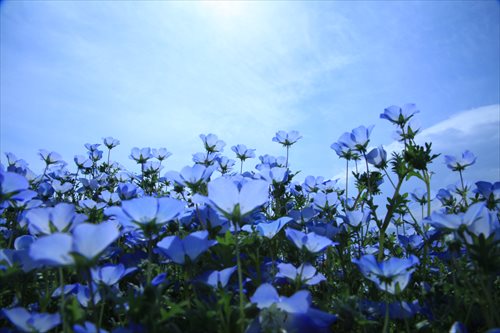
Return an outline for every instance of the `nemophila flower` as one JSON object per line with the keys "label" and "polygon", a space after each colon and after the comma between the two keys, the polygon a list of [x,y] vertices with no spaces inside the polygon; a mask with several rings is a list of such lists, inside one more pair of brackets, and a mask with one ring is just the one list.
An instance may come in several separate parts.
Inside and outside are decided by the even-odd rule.
{"label": "nemophila flower", "polygon": [[293,266],[292,264],[284,263],[280,263],[277,267],[279,271],[276,276],[276,278],[285,278],[293,282],[299,281],[301,285],[305,285],[310,286],[318,284],[321,282],[326,280],[325,276],[317,271],[315,267],[308,263],[302,264],[298,267]]}
{"label": "nemophila flower", "polygon": [[476,158],[474,154],[468,150],[467,150],[462,153],[462,157],[458,158],[454,156],[446,155],[444,156],[445,160],[445,164],[446,164],[448,168],[454,171],[461,171],[465,169],[467,167],[474,164],[476,160]]}
{"label": "nemophila flower", "polygon": [[182,239],[177,236],[168,236],[157,243],[157,248],[159,252],[170,259],[174,262],[181,265],[185,263],[187,257],[192,261],[196,260],[198,256],[207,251],[210,246],[216,245],[217,241],[208,239],[209,234],[206,230],[194,232]]}
{"label": "nemophila flower", "polygon": [[16,326],[16,328],[23,332],[41,332],[39,333],[47,332],[52,329],[61,324],[60,314],[56,313],[52,314],[47,313],[29,312],[23,307],[17,307],[10,309],[3,309],[2,311],[5,316],[10,322]]}
{"label": "nemophila flower", "polygon": [[25,218],[28,223],[28,228],[31,234],[35,235],[46,234],[50,234],[54,232],[65,232],[71,230],[77,225],[86,220],[87,216],[83,214],[76,213],[75,206],[67,203],[60,203],[53,207],[31,209],[26,213]]}
{"label": "nemophila flower", "polygon": [[400,243],[404,248],[417,249],[421,248],[423,245],[423,237],[417,234],[415,234],[408,236],[402,235],[398,235],[398,239]]}
{"label": "nemophila flower", "polygon": [[399,291],[403,291],[410,281],[411,275],[419,261],[416,256],[412,255],[408,258],[396,258],[394,257],[378,263],[373,255],[367,254],[358,259],[351,260],[356,264],[363,275],[367,278],[375,283],[379,289],[394,294]]}
{"label": "nemophila flower", "polygon": [[168,197],[154,198],[156,197],[142,197],[124,201],[122,201],[121,207],[115,206],[106,208],[104,211],[105,215],[110,216],[115,216],[120,223],[125,227],[134,229],[138,227],[147,227],[147,225],[158,226],[165,224],[179,216],[185,209],[185,205],[182,201]]}
{"label": "nemophila flower", "polygon": [[453,196],[449,190],[447,189],[441,188],[436,195],[436,198],[444,205],[448,205],[452,203],[453,201]]}
{"label": "nemophila flower", "polygon": [[276,157],[266,154],[258,157],[261,162],[260,164],[256,165],[256,170],[260,170],[264,168],[283,167],[286,165],[286,157],[282,156]]}
{"label": "nemophila flower", "polygon": [[380,119],[386,119],[395,124],[402,126],[404,126],[415,114],[420,112],[413,103],[409,103],[404,105],[401,107],[393,105],[388,107],[384,109],[384,113],[380,114]]}
{"label": "nemophila flower", "polygon": [[[467,230],[469,233],[479,237],[482,235],[486,238],[493,234],[497,232],[500,228],[497,212],[488,210],[485,202],[480,202],[474,204],[470,206],[466,214],[471,210],[474,217],[473,222],[467,225]],[[472,241],[469,235],[466,233],[464,236],[467,242],[470,243]]]}
{"label": "nemophila flower", "polygon": [[237,270],[237,266],[233,266],[222,270],[215,270],[206,272],[196,279],[198,281],[214,288],[218,288],[220,287],[225,288],[227,285],[233,273]]}
{"label": "nemophila flower", "polygon": [[375,125],[372,125],[367,128],[364,126],[360,126],[352,130],[351,134],[350,135],[351,139],[354,144],[356,150],[360,152],[362,152],[366,151],[366,148],[369,142],[369,138],[374,126]]}
{"label": "nemophila flower", "polygon": [[257,224],[252,226],[248,225],[243,226],[242,230],[250,232],[254,229],[262,236],[271,239],[288,223],[292,221],[292,218],[285,216],[278,219],[274,221],[269,221],[261,222]]}
{"label": "nemophila flower", "polygon": [[84,326],[76,324],[73,327],[74,332],[77,333],[108,333],[108,331],[101,328],[100,327],[98,331],[97,328],[93,323],[87,321],[82,325]]}
{"label": "nemophila flower", "polygon": [[351,137],[351,133],[347,132],[345,132],[339,137],[338,141],[331,144],[330,148],[334,150],[340,158],[344,158],[348,160],[350,160],[356,157],[357,155],[352,153],[355,147],[355,144]]}
{"label": "nemophila flower", "polygon": [[111,193],[110,191],[106,190],[105,190],[99,195],[99,199],[106,203],[106,204],[111,206],[112,205],[119,203],[121,200],[118,194],[119,193]]}
{"label": "nemophila flower", "polygon": [[491,183],[483,181],[478,181],[480,182],[476,182],[476,187],[475,192],[480,194],[486,201],[489,208],[491,209],[496,207],[500,209],[500,182]]}
{"label": "nemophila flower", "polygon": [[227,218],[234,221],[239,221],[244,216],[250,213],[255,209],[268,201],[268,183],[262,180],[248,180],[243,183],[238,185],[233,179],[220,177],[208,183],[208,199],[210,204],[221,212]]}
{"label": "nemophila flower", "polygon": [[98,284],[103,284],[109,286],[111,286],[117,283],[125,276],[137,270],[138,269],[134,267],[126,269],[122,263],[117,265],[106,265],[101,267],[93,268],[91,269],[91,273],[93,281]]}
{"label": "nemophila flower", "polygon": [[120,233],[115,224],[111,222],[104,222],[100,224],[81,223],[74,228],[72,234],[60,233],[56,233],[46,236],[41,237],[31,244],[29,254],[33,260],[42,265],[51,266],[59,266],[70,265],[74,263],[74,254],[89,260],[94,260],[99,255],[111,244],[119,237]]}
{"label": "nemophila flower", "polygon": [[286,132],[281,130],[277,132],[275,137],[273,137],[272,142],[277,142],[281,144],[286,147],[286,146],[290,146],[297,142],[298,140],[302,138],[298,131],[292,130],[294,131]]}
{"label": "nemophila flower", "polygon": [[146,173],[157,173],[163,168],[160,163],[161,162],[155,161],[146,161],[143,165],[143,171]]}
{"label": "nemophila flower", "polygon": [[88,143],[84,144],[85,148],[90,152],[92,152],[98,150],[98,148],[99,148],[101,144],[96,144],[98,143],[94,144],[93,144]]}
{"label": "nemophila flower", "polygon": [[106,207],[106,203],[100,202],[98,203],[91,199],[83,199],[78,202],[78,205],[83,208],[90,210],[98,210],[103,208]]}
{"label": "nemophila flower", "polygon": [[134,160],[139,164],[143,164],[152,157],[151,148],[148,147],[140,149],[136,147],[133,147],[131,151],[130,158]]}
{"label": "nemophila flower", "polygon": [[320,176],[316,177],[310,175],[306,177],[302,186],[304,190],[310,193],[312,192],[316,192],[324,187],[323,186],[324,177]]}
{"label": "nemophila flower", "polygon": [[[34,191],[28,190],[29,184],[25,177],[16,173],[0,171],[0,202],[6,200],[21,201],[25,201],[25,195],[33,192]],[[25,191],[30,191],[28,193]]]}
{"label": "nemophila flower", "polygon": [[264,167],[260,169],[260,174],[262,178],[263,179],[270,183],[281,183],[287,180],[288,178],[289,173],[288,168],[280,167],[274,167],[272,168]]}
{"label": "nemophila flower", "polygon": [[239,144],[235,146],[233,146],[231,147],[232,151],[236,153],[237,158],[243,161],[249,158],[254,158],[255,156],[255,149],[249,149],[245,146],[247,145]]}
{"label": "nemophila flower", "polygon": [[73,188],[73,184],[69,182],[62,183],[61,181],[55,179],[55,180],[52,181],[52,186],[55,192],[59,194],[63,194],[69,191]]}
{"label": "nemophila flower", "polygon": [[134,198],[143,194],[143,190],[133,183],[119,183],[116,190],[121,200],[128,200]]}
{"label": "nemophila flower", "polygon": [[220,156],[216,158],[217,166],[217,171],[222,172],[220,173],[225,174],[231,171],[232,167],[235,165],[236,161],[225,156]]}
{"label": "nemophila flower", "polygon": [[[311,307],[312,300],[310,292],[305,290],[301,290],[289,297],[280,296],[276,290],[271,284],[265,283],[258,287],[254,294],[250,299],[251,302],[256,304],[261,311],[259,318],[259,324],[261,330],[266,331],[261,327],[279,329],[286,328],[286,331],[297,330],[303,332],[315,331],[328,328],[336,319],[336,316],[315,309]],[[274,310],[281,310],[288,314],[284,316],[281,316]]]}
{"label": "nemophila flower", "polygon": [[99,150],[94,150],[90,152],[89,153],[89,158],[94,162],[96,162],[102,159],[103,153],[103,151]]}
{"label": "nemophila flower", "polygon": [[46,150],[42,149],[39,150],[39,155],[41,158],[46,164],[47,165],[55,164],[61,162],[62,162],[62,158],[58,153],[54,152],[50,152]]}
{"label": "nemophila flower", "polygon": [[319,192],[317,193],[316,193],[313,199],[313,203],[314,207],[320,210],[326,211],[335,208],[339,203],[338,196],[336,192],[325,193],[323,192]]}
{"label": "nemophila flower", "polygon": [[160,161],[162,161],[171,156],[173,154],[170,152],[165,148],[160,148],[158,149],[152,149],[152,156]]}
{"label": "nemophila flower", "polygon": [[285,231],[287,238],[298,248],[302,250],[304,248],[311,253],[315,254],[324,251],[327,247],[336,245],[338,244],[329,239],[323,236],[321,236],[313,232],[307,233],[302,232],[288,227]]}
{"label": "nemophila flower", "polygon": [[200,164],[206,166],[212,166],[216,161],[219,156],[219,153],[209,153],[199,152],[192,155],[192,159],[195,164]]}
{"label": "nemophila flower", "polygon": [[345,222],[351,226],[354,227],[358,227],[364,225],[366,225],[370,219],[371,213],[372,212],[368,209],[364,209],[366,210],[360,210],[346,211],[346,217]]}
{"label": "nemophila flower", "polygon": [[372,149],[366,156],[367,162],[372,165],[373,165],[378,168],[385,168],[387,165],[387,154],[383,147],[379,145],[379,147]]}
{"label": "nemophila flower", "polygon": [[199,136],[202,141],[204,145],[205,150],[210,153],[213,153],[222,152],[224,147],[226,145],[224,141],[218,139],[217,135],[213,134],[203,135],[205,134],[200,134]]}
{"label": "nemophila flower", "polygon": [[478,219],[484,207],[484,203],[481,202],[471,205],[465,213],[451,214],[447,214],[443,212],[436,211],[432,213],[430,217],[426,218],[425,221],[434,227],[438,229],[454,230],[458,230],[462,225],[466,227],[470,226],[476,219]]}
{"label": "nemophila flower", "polygon": [[117,147],[120,143],[120,141],[111,137],[105,137],[107,138],[103,138],[103,142],[106,147],[111,150],[112,148]]}
{"label": "nemophila flower", "polygon": [[182,168],[180,172],[172,171],[166,172],[165,176],[167,179],[172,180],[178,184],[184,186],[193,187],[197,187],[201,183],[207,182],[215,169],[212,167],[208,167],[200,164],[196,164],[193,166],[186,166]]}
{"label": "nemophila flower", "polygon": [[160,274],[154,277],[151,281],[151,285],[156,286],[157,286],[163,283],[167,282],[167,278],[166,280],[167,274],[165,273],[160,273]]}

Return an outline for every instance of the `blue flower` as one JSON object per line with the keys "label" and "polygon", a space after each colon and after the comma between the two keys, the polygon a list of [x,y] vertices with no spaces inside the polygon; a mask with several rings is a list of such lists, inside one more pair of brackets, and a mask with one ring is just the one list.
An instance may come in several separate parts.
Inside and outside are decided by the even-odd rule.
{"label": "blue flower", "polygon": [[112,243],[119,237],[120,233],[114,223],[110,222],[105,222],[97,225],[86,223],[82,223],[75,227],[72,235],[61,233],[55,233],[47,236],[41,237],[31,244],[29,251],[30,257],[40,265],[55,266],[71,265],[75,262],[71,254],[76,254],[86,259],[91,261],[95,259]]}
{"label": "blue flower", "polygon": [[396,258],[394,257],[379,263],[373,255],[365,255],[359,259],[353,259],[352,261],[356,264],[363,275],[367,278],[375,283],[379,289],[388,292],[395,295],[397,291],[403,291],[410,281],[411,275],[419,261],[417,257],[412,255],[408,258]]}
{"label": "blue flower", "polygon": [[30,190],[28,190],[29,184],[25,177],[19,174],[11,172],[6,172],[0,171],[0,205],[4,200],[19,201],[25,201],[27,195],[33,197],[36,193]]}
{"label": "blue flower", "polygon": [[108,286],[112,286],[118,282],[126,275],[138,269],[134,268],[126,269],[123,264],[116,265],[106,265],[102,267],[94,268],[90,271],[94,282],[98,284],[100,283],[104,284]]}
{"label": "blue flower", "polygon": [[336,207],[339,203],[338,196],[336,192],[332,192],[328,193],[318,192],[314,197],[313,201],[313,205],[320,210],[327,211]]}
{"label": "blue flower", "polygon": [[463,225],[467,227],[474,223],[475,220],[477,220],[485,207],[484,202],[482,202],[471,205],[465,213],[452,214],[448,214],[441,212],[436,211],[432,213],[430,217],[426,218],[425,221],[430,224],[434,227],[438,229],[453,230],[457,230]]}
{"label": "blue flower", "polygon": [[134,147],[131,151],[131,153],[130,158],[134,160],[139,164],[143,164],[152,157],[151,149],[148,147],[140,149],[136,147]]}
{"label": "blue flower", "polygon": [[300,249],[304,248],[311,253],[318,253],[324,251],[327,247],[336,245],[338,244],[323,236],[318,235],[313,232],[307,234],[303,232],[293,229],[289,227],[284,231],[288,239],[293,242],[296,247]]}
{"label": "blue flower", "polygon": [[84,145],[90,153],[96,151],[100,145],[101,144],[93,144],[87,143]]}
{"label": "blue flower", "polygon": [[25,308],[19,307],[9,309],[3,309],[2,312],[9,320],[13,324],[20,330],[24,332],[46,332],[61,324],[61,320],[59,313],[52,314],[46,313],[28,312]]}
{"label": "blue flower", "polygon": [[211,287],[216,288],[220,287],[225,288],[227,285],[233,273],[237,270],[237,266],[233,266],[219,271],[215,270],[207,272],[201,275],[197,280]]}
{"label": "blue flower", "polygon": [[209,153],[200,152],[193,154],[192,160],[196,163],[194,164],[200,164],[206,166],[212,166],[220,155],[218,154],[220,153]]}
{"label": "blue flower", "polygon": [[293,282],[299,281],[301,285],[303,284],[309,286],[315,285],[321,282],[327,280],[323,274],[317,272],[315,267],[308,263],[302,264],[297,268],[291,264],[285,263],[281,263],[277,265],[279,271],[276,276],[278,278],[286,278]]}
{"label": "blue flower", "polygon": [[93,260],[97,257],[120,236],[120,232],[114,222],[104,222],[99,224],[81,223],[74,228],[72,234],[73,241],[72,248],[72,252],[75,252],[80,255],[89,260]]}
{"label": "blue flower", "polygon": [[76,213],[74,205],[66,203],[60,203],[53,207],[31,209],[26,213],[25,218],[28,222],[28,227],[31,234],[35,235],[46,234],[50,234],[54,232],[65,232],[70,230],[80,223],[86,220],[88,218],[83,214]]}
{"label": "blue flower", "polygon": [[288,217],[281,217],[274,221],[267,221],[256,224],[255,226],[245,225],[242,229],[246,231],[252,231],[252,227],[262,236],[271,239],[288,223],[292,221],[292,218]]}
{"label": "blue flower", "polygon": [[468,150],[467,150],[462,153],[462,157],[458,158],[454,156],[446,155],[444,156],[445,160],[445,164],[446,164],[448,168],[454,171],[461,171],[465,169],[467,167],[474,164],[476,160],[476,158],[474,154]]}
{"label": "blue flower", "polygon": [[260,170],[261,177],[265,180],[270,183],[281,183],[287,180],[288,178],[289,173],[288,168],[280,167],[276,167],[270,168],[266,166],[263,166]]}
{"label": "blue flower", "polygon": [[142,197],[124,201],[122,201],[121,207],[114,206],[106,208],[104,211],[105,215],[110,216],[115,216],[121,224],[125,227],[133,229],[139,227],[145,227],[148,225],[160,225],[165,224],[179,216],[185,209],[185,205],[182,201],[168,197],[154,198],[156,197]]}
{"label": "blue flower", "polygon": [[237,158],[243,161],[249,158],[254,158],[255,156],[255,149],[248,149],[245,145],[241,144],[237,144],[239,145],[233,146],[231,148],[236,154]]}
{"label": "blue flower", "polygon": [[367,162],[373,165],[378,168],[385,168],[387,164],[387,154],[383,147],[379,146],[378,148],[375,148],[370,151],[366,156]]}
{"label": "blue flower", "polygon": [[141,189],[134,184],[132,183],[119,183],[116,190],[121,200],[128,200],[138,196],[142,194],[143,193],[142,189]]}
{"label": "blue flower", "polygon": [[[327,329],[336,319],[336,316],[312,308],[311,303],[312,301],[310,292],[305,290],[301,290],[289,297],[282,296],[281,298],[275,288],[270,284],[261,284],[250,299],[251,302],[256,304],[261,311],[258,321],[259,321],[260,331],[266,331],[261,327],[268,328],[280,329],[284,327],[277,327],[274,325],[284,326],[287,331],[297,330],[301,332],[315,332]],[[276,311],[277,310],[285,311],[287,315],[280,317]],[[277,322],[277,318],[282,319]]]}
{"label": "blue flower", "polygon": [[437,199],[444,205],[449,205],[453,203],[453,196],[449,190],[443,188],[439,190],[436,196]]}
{"label": "blue flower", "polygon": [[101,328],[98,331],[96,326],[93,323],[86,321],[83,326],[81,325],[75,324],[73,327],[74,332],[77,333],[107,333],[109,332]]}
{"label": "blue flower", "polygon": [[120,141],[111,137],[105,137],[107,138],[103,138],[103,142],[106,147],[111,150],[112,148],[117,147],[120,143]]}
{"label": "blue flower", "polygon": [[360,152],[362,152],[366,151],[366,148],[369,142],[369,138],[374,126],[375,125],[372,125],[367,128],[364,126],[360,126],[352,130],[351,135],[350,133],[351,140],[354,144],[356,150]]}
{"label": "blue flower", "polygon": [[170,152],[165,148],[160,148],[158,149],[152,149],[152,156],[160,161],[162,161],[171,156],[173,154]]}
{"label": "blue flower", "polygon": [[292,130],[294,131],[287,132],[283,131],[279,131],[277,132],[275,137],[273,137],[272,142],[277,142],[281,144],[286,147],[286,146],[290,146],[297,142],[298,140],[302,138],[298,131]]}
{"label": "blue flower", "polygon": [[206,151],[211,153],[222,152],[224,147],[226,145],[224,141],[218,139],[218,137],[214,134],[207,134],[209,135],[200,134],[199,138],[200,137],[204,145]]}
{"label": "blue flower", "polygon": [[371,215],[371,211],[368,209],[363,210],[347,211],[346,214],[346,223],[353,227],[357,227],[362,226],[368,223],[369,220]]}
{"label": "blue flower", "polygon": [[48,152],[47,150],[41,149],[39,151],[39,155],[41,158],[46,164],[46,165],[55,164],[62,162],[62,158],[58,153],[54,152]]}
{"label": "blue flower", "polygon": [[235,164],[235,160],[229,158],[225,156],[220,156],[216,158],[217,166],[217,171],[222,172],[220,173],[224,174],[228,173]]}
{"label": "blue flower", "polygon": [[210,246],[216,245],[217,241],[208,239],[208,232],[204,230],[191,233],[183,239],[182,239],[177,236],[168,236],[157,243],[157,248],[161,254],[169,258],[175,263],[183,265],[187,256],[191,261],[195,261],[198,256],[207,251]]}
{"label": "blue flower", "polygon": [[258,207],[264,204],[268,201],[268,183],[262,180],[248,180],[239,187],[233,179],[227,178],[218,178],[208,183],[208,196],[209,202],[225,216],[229,219],[238,220],[242,217],[248,214]]}
{"label": "blue flower", "polygon": [[401,107],[393,105],[388,107],[384,109],[384,113],[380,114],[380,119],[386,119],[395,124],[402,126],[404,126],[415,114],[420,112],[413,103],[409,103],[404,105]]}
{"label": "blue flower", "polygon": [[175,171],[170,171],[165,174],[166,178],[174,181],[178,184],[183,186],[194,187],[198,186],[200,183],[207,182],[215,169],[212,167],[207,167],[200,164],[196,164],[192,167],[188,166],[183,167],[180,173]]}

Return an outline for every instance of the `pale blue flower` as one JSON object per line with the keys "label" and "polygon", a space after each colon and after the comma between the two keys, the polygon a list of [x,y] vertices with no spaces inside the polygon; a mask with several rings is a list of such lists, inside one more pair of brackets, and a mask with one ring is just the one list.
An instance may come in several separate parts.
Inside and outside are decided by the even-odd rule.
{"label": "pale blue flower", "polygon": [[318,284],[323,281],[327,281],[324,275],[320,273],[318,273],[315,267],[308,263],[302,264],[298,267],[293,266],[292,264],[285,263],[281,263],[277,266],[279,270],[275,278],[284,278],[288,279],[293,283],[299,281],[301,285],[305,285],[310,286]]}
{"label": "pale blue flower", "polygon": [[294,131],[287,132],[283,131],[279,131],[277,132],[275,137],[273,137],[272,142],[277,142],[281,144],[286,147],[286,146],[290,146],[297,142],[298,140],[302,138],[298,131],[292,130]]}
{"label": "pale blue flower", "polygon": [[42,333],[47,332],[52,329],[61,324],[61,319],[58,313],[51,314],[47,313],[28,312],[25,308],[19,307],[9,309],[3,309],[2,311],[6,318],[13,324],[22,332],[38,332]]}
{"label": "pale blue flower", "polygon": [[217,241],[208,239],[208,232],[204,230],[191,233],[182,239],[177,236],[168,236],[157,243],[157,249],[164,255],[177,264],[184,264],[187,256],[192,261],[194,261],[211,246],[217,244]]}
{"label": "pale blue flower", "polygon": [[289,227],[284,231],[288,239],[293,242],[296,247],[300,249],[304,248],[311,253],[315,254],[324,251],[328,247],[337,245],[338,244],[329,239],[323,236],[321,236],[313,232],[307,233],[302,232]]}
{"label": "pale blue flower", "polygon": [[467,167],[474,164],[476,160],[476,158],[474,154],[468,150],[467,150],[462,153],[462,157],[458,158],[454,156],[446,155],[444,156],[447,167],[454,171],[461,171],[465,169]]}
{"label": "pale blue flower", "polygon": [[365,255],[359,259],[353,259],[352,261],[356,264],[363,275],[367,278],[375,283],[379,289],[395,295],[397,291],[403,291],[407,286],[410,280],[412,272],[415,270],[415,266],[419,264],[419,260],[416,256],[412,255],[408,258],[396,258],[394,257],[378,263],[373,255]]}

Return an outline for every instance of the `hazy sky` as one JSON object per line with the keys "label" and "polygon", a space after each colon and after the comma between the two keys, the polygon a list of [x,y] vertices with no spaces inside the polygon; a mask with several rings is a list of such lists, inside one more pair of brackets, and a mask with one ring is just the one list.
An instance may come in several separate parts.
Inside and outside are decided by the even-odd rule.
{"label": "hazy sky", "polygon": [[[271,140],[277,130],[298,130],[305,137],[291,149],[291,167],[301,171],[302,178],[309,174],[334,177],[343,173],[344,164],[329,147],[342,133],[361,125],[375,125],[370,145],[389,145],[393,142],[392,125],[378,117],[386,106],[415,102],[421,111],[417,117],[423,131],[421,139],[433,140],[436,152],[456,155],[468,148],[478,156],[477,165],[466,172],[466,180],[500,180],[500,67],[500,7],[498,1],[350,2],[243,2],[21,1],[5,1],[0,4],[0,131],[0,152],[11,152],[28,161],[36,173],[43,168],[36,154],[40,148],[56,151],[73,167],[73,155],[86,153],[83,144],[101,142],[101,137],[112,136],[122,141],[111,156],[135,172],[139,169],[127,158],[132,147],[167,147],[174,155],[167,160],[165,171],[191,165],[191,154],[203,150],[199,134],[214,133],[227,143],[225,154],[234,159],[230,146],[242,143],[257,149],[256,154],[284,154],[282,148]],[[456,175],[446,173],[433,180],[439,187],[456,180]],[[442,155],[435,163],[435,172],[444,172]]]}

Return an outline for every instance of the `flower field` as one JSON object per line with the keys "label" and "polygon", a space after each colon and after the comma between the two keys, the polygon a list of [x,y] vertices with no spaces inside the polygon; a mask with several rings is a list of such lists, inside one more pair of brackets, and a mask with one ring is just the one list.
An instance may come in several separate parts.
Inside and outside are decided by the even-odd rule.
{"label": "flower field", "polygon": [[[245,160],[256,158],[255,151],[241,144],[231,147],[230,158],[222,154],[226,144],[214,134],[200,135],[203,151],[193,155],[193,164],[178,171],[163,172],[170,153],[167,149],[133,148],[129,157],[138,163],[139,173],[129,172],[111,158],[119,141],[108,136],[101,144],[86,144],[86,155],[76,155],[69,165],[55,152],[39,151],[46,166],[41,174],[33,174],[25,161],[8,152],[0,171],[0,332],[380,332],[500,332],[500,184],[477,180],[472,187],[464,181],[464,170],[474,167],[476,157],[468,150],[460,156],[448,156],[432,151],[432,143],[416,144],[419,129],[412,128],[412,120],[419,112],[413,104],[389,107],[379,116],[395,125],[403,150],[389,153],[369,140],[373,127],[361,126],[344,134],[330,147],[347,165],[344,183],[308,175],[303,182],[296,181],[298,172],[288,167],[294,146],[300,144],[300,133],[279,131],[271,141],[283,146],[283,157],[261,155],[255,171],[242,173]],[[460,183],[436,191],[438,196],[432,197],[430,164],[444,162]],[[425,190],[407,193],[401,190],[410,179],[420,182]],[[391,185],[392,193],[380,193],[383,181]],[[383,208],[375,203],[378,198],[386,201]],[[416,202],[419,207],[416,212],[409,203]]]}

